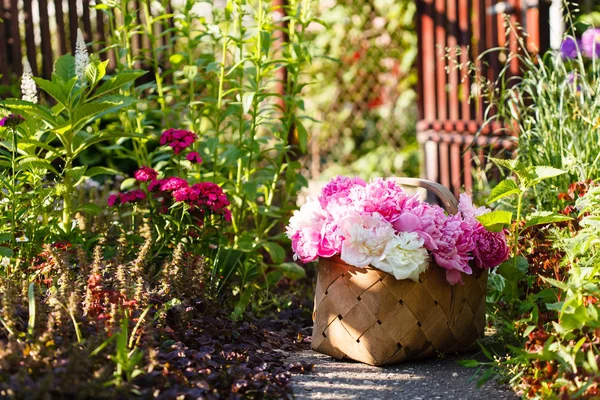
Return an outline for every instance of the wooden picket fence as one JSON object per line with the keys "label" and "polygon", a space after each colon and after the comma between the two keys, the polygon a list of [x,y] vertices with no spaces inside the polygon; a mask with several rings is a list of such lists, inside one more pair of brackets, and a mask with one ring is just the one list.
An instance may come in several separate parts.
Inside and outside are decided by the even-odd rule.
{"label": "wooden picket fence", "polygon": [[[0,0],[0,71],[2,84],[8,85],[23,73],[23,59],[27,59],[35,76],[50,78],[55,60],[60,55],[74,52],[78,27],[82,30],[87,43],[94,43],[94,50],[101,58],[110,60],[109,69],[115,67],[115,57],[111,50],[104,50],[109,27],[107,14],[99,7],[93,7],[94,3],[89,0]],[[138,10],[135,17],[139,23],[145,23],[141,10],[141,3],[148,0],[129,1],[131,10]],[[144,48],[146,37],[136,34],[133,46],[138,49]],[[166,28],[164,23],[155,23],[154,29],[157,35]],[[163,0],[167,13],[171,13],[171,1]],[[170,38],[168,34],[162,37],[163,45],[167,45]]]}
{"label": "wooden picket fence", "polygon": [[[481,74],[489,80],[494,81],[505,66],[500,52],[491,52],[478,63],[476,58],[490,48],[505,47],[516,53],[519,46],[513,35],[507,43],[506,37],[505,16],[509,16],[510,25],[520,24],[528,34],[527,45],[529,52],[544,51],[549,47],[549,3],[544,1],[514,0],[502,1],[490,0],[418,0],[419,76],[419,121],[417,126],[418,138],[424,152],[424,164],[421,177],[442,183],[457,195],[462,189],[472,192],[475,166],[485,164],[485,156],[491,152],[508,152],[514,143],[508,136],[498,134],[499,126],[484,126],[484,111],[486,106],[480,98],[470,102],[469,95],[476,86],[465,70],[455,69],[445,56],[445,48],[460,48],[460,52],[451,54],[462,64],[475,63]],[[516,59],[508,66],[510,75],[519,75],[519,65]],[[498,179],[492,175],[490,179]]]}

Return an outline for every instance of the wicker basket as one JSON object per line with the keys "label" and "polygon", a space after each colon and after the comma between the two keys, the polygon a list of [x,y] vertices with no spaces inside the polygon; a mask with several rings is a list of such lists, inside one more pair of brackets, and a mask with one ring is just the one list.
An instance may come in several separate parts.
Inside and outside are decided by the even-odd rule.
{"label": "wicker basket", "polygon": [[[446,279],[444,269],[432,263],[426,272],[421,274],[418,282],[407,280],[396,280],[394,276],[373,268],[356,268],[345,263],[337,257],[319,259],[315,299],[312,349],[338,359],[347,358],[378,366],[397,363],[410,359],[424,358],[441,353],[453,353],[468,349],[483,335],[485,324],[485,293],[487,281],[487,270],[475,269],[473,275],[463,276],[464,285],[451,286]],[[448,212],[456,214],[456,199],[443,186],[427,181],[403,178],[398,180],[404,185],[425,187],[438,195]]]}

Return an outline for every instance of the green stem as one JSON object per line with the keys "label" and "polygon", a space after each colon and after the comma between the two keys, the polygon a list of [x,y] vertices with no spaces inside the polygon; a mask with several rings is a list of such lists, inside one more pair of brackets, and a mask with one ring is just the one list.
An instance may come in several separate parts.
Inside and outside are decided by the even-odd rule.
{"label": "green stem", "polygon": [[18,141],[16,129],[11,127],[12,135],[12,141],[11,166],[12,170],[11,185],[11,222],[12,238],[11,242],[14,247],[16,244],[16,209],[17,205],[16,186],[16,178],[17,172],[16,161],[18,149]]}
{"label": "green stem", "polygon": [[523,191],[518,195],[517,212],[516,221],[514,230],[513,245],[513,266],[515,269],[517,264],[517,260],[518,248],[519,238],[521,231],[519,227],[521,216],[522,202],[524,193]]}
{"label": "green stem", "polygon": [[[223,37],[222,52],[221,66],[220,70],[218,91],[217,102],[217,116],[215,126],[215,137],[219,140],[220,127],[222,120],[222,113],[223,91],[225,76],[225,66],[227,53],[228,37],[228,28],[229,24],[227,21]],[[218,160],[218,146],[215,146],[215,149],[213,157],[214,169],[213,178],[213,182],[217,181],[216,180],[216,175]]]}
{"label": "green stem", "polygon": [[64,171],[65,171],[64,178],[64,184],[65,186],[63,196],[63,228],[66,234],[70,233],[71,229],[71,216],[72,208],[73,186],[73,182],[71,177],[68,173],[72,167],[72,161],[70,155],[67,155],[66,160]]}

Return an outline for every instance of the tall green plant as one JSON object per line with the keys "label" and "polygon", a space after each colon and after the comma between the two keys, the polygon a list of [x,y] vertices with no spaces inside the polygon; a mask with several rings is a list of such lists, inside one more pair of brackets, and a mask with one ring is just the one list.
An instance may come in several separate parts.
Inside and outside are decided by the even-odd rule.
{"label": "tall green plant", "polygon": [[[230,246],[221,246],[207,255],[213,267],[214,291],[221,292],[225,282],[232,284],[242,303],[247,303],[257,289],[272,285],[275,275],[266,276],[274,269],[287,275],[300,274],[301,268],[287,263],[283,231],[283,219],[290,213],[297,192],[305,183],[297,157],[307,148],[308,137],[303,110],[302,92],[306,86],[304,74],[312,59],[308,27],[314,21],[312,0],[290,1],[285,8],[277,8],[262,0],[231,0],[222,8],[212,1],[188,0],[174,10],[173,15],[153,16],[153,8],[143,4],[141,11],[145,16],[145,25],[134,19],[137,12],[129,3],[106,2],[102,9],[115,21],[123,20],[128,26],[119,26],[109,39],[109,47],[114,48],[119,59],[117,68],[126,71],[136,63],[145,63],[144,52],[134,53],[130,41],[145,37],[151,42],[149,52],[160,58],[152,57],[150,66],[158,76],[151,82],[131,91],[144,97],[144,111],[140,114],[148,156],[147,163],[162,173],[186,176],[191,183],[209,180],[222,186],[231,201]],[[187,129],[199,136],[193,148],[202,155],[203,163],[200,169],[155,142],[166,128]],[[162,43],[163,35],[154,35],[150,25],[173,24],[166,34],[172,38],[166,47]],[[125,157],[134,158],[121,139],[110,146]],[[140,106],[120,109],[120,121],[138,114]],[[122,124],[108,124],[111,130],[139,133]],[[275,15],[285,15],[280,20]]]}
{"label": "tall green plant", "polygon": [[[508,54],[505,68],[495,82],[481,82],[482,87],[494,87],[486,93],[488,122],[500,121],[504,131],[516,137],[516,157],[523,165],[547,165],[567,172],[544,181],[533,189],[530,199],[537,207],[557,211],[560,207],[556,190],[566,188],[571,183],[596,178],[600,173],[600,103],[597,99],[597,88],[600,77],[600,63],[585,58],[578,49],[575,57],[571,59],[562,52],[551,50],[541,55],[529,52],[525,37],[520,36],[518,27],[513,26],[506,20],[508,35],[519,43],[519,53],[512,53],[507,49],[492,49],[481,56],[483,57],[490,52],[501,51]],[[509,71],[514,62],[520,64],[522,76],[516,77]]]}
{"label": "tall green plant", "polygon": [[39,104],[19,99],[8,99],[1,102],[2,107],[24,116],[28,123],[22,125],[22,137],[18,145],[27,150],[18,159],[18,168],[34,167],[55,175],[54,194],[62,199],[62,214],[60,226],[64,234],[71,233],[72,221],[75,210],[73,203],[74,189],[87,178],[105,174],[115,174],[115,171],[102,167],[89,168],[85,165],[77,165],[77,159],[85,151],[98,143],[122,136],[94,129],[92,124],[107,114],[132,104],[136,100],[115,93],[121,88],[131,84],[134,80],[146,73],[138,71],[120,74],[104,81],[108,62],[92,61],[81,69],[81,74],[77,76],[75,56],[67,55],[57,59],[51,81],[34,77],[35,82],[44,93],[56,103],[54,106]]}

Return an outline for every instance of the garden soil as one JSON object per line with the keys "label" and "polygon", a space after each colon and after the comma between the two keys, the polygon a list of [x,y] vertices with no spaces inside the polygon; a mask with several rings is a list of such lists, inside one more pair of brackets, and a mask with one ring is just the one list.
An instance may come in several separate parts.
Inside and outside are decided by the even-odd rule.
{"label": "garden soil", "polygon": [[317,399],[321,400],[348,399],[382,400],[393,399],[421,400],[438,399],[473,399],[502,400],[519,398],[507,387],[491,380],[477,390],[476,378],[472,378],[477,369],[463,367],[456,362],[461,359],[470,358],[469,355],[447,357],[443,359],[435,359],[402,363],[394,366],[376,367],[350,361],[339,361],[325,355],[308,350],[294,354],[289,361],[315,364],[311,373],[292,376],[292,387],[296,399],[300,400]]}

